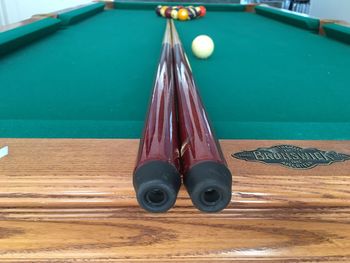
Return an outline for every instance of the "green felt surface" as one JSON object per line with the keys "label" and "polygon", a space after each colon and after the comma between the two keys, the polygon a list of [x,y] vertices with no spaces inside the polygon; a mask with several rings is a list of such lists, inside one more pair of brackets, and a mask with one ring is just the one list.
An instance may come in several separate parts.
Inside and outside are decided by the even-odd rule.
{"label": "green felt surface", "polygon": [[[100,13],[79,23],[58,31],[52,35],[3,58],[0,64],[1,93],[0,116],[0,137],[116,137],[135,138],[140,136],[158,61],[165,25],[165,19],[156,19],[153,12],[146,11],[112,10]],[[141,26],[140,21],[147,21]]]}
{"label": "green felt surface", "polygon": [[[176,25],[188,55],[194,74],[197,83],[211,119],[220,138],[295,139],[350,139],[350,107],[349,103],[350,91],[350,77],[349,73],[350,63],[350,46],[321,36],[302,29],[254,14],[241,12],[230,13],[216,12],[207,13],[206,19],[188,23],[177,22]],[[191,42],[198,34],[206,34],[212,37],[215,43],[215,52],[208,60],[199,60],[194,57],[191,51]]]}
{"label": "green felt surface", "polygon": [[350,27],[348,26],[341,25],[337,24],[327,24],[323,26],[327,36],[329,37],[345,43],[350,44]]}
{"label": "green felt surface", "polygon": [[20,47],[30,43],[38,39],[56,31],[59,28],[61,21],[57,19],[51,18],[44,18],[46,19],[39,20],[35,22],[25,25],[21,27],[0,33],[0,56],[12,51]]}
{"label": "green felt surface", "polygon": [[[274,139],[350,139],[349,75],[350,61],[350,46],[333,40],[253,13],[210,11],[205,18],[176,24],[193,69],[194,75],[216,132],[219,138]],[[1,95],[0,114],[0,137],[51,137],[86,138],[140,138],[160,51],[161,43],[165,27],[165,20],[155,16],[153,11],[141,9],[118,9],[100,13],[3,57],[0,64]],[[216,47],[212,57],[205,61],[194,58],[190,51],[191,39],[200,34],[208,34],[214,39]]]}

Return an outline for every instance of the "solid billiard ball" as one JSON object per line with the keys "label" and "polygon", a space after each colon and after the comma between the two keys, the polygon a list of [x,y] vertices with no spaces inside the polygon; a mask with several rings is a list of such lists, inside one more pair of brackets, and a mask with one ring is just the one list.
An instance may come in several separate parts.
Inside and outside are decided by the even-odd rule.
{"label": "solid billiard ball", "polygon": [[173,9],[171,8],[173,7],[168,7],[165,11],[165,17],[167,18],[171,18],[171,13]]}
{"label": "solid billiard ball", "polygon": [[156,8],[156,10],[155,10],[157,15],[160,16],[161,16],[160,11],[162,6],[160,5],[159,4]]}
{"label": "solid billiard ball", "polygon": [[197,58],[204,59],[208,58],[213,52],[214,50],[214,43],[212,39],[209,36],[205,35],[199,35],[193,40],[192,45],[192,51],[193,53]]}
{"label": "solid billiard ball", "polygon": [[200,12],[201,10],[200,15],[201,17],[205,16],[206,12],[206,8],[204,6],[200,6]]}
{"label": "solid billiard ball", "polygon": [[178,11],[175,9],[174,8],[171,12],[171,17],[176,20],[177,18],[178,20]]}
{"label": "solid billiard ball", "polygon": [[183,8],[181,8],[178,12],[178,19],[182,21],[188,20],[188,13],[187,9]]}
{"label": "solid billiard ball", "polygon": [[165,17],[165,12],[168,7],[169,6],[162,6],[160,10],[160,13],[162,17]]}

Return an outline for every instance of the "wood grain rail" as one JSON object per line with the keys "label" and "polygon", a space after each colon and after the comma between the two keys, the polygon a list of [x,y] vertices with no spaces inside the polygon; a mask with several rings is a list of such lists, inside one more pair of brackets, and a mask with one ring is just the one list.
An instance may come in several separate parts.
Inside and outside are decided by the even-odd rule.
{"label": "wood grain rail", "polygon": [[350,141],[267,141],[223,140],[221,144],[230,169],[234,177],[232,201],[228,209],[216,214],[205,214],[194,209],[186,192],[182,189],[175,208],[164,214],[150,214],[139,208],[134,197],[131,180],[139,140],[21,139],[0,139],[0,148],[7,145],[10,153],[0,160],[0,262],[80,262],[177,261],[187,262],[208,261],[309,262],[350,262],[350,161],[336,163],[329,166],[321,166],[308,170],[294,170],[278,165],[268,165],[256,162],[248,162],[232,158],[231,153],[282,144],[290,144],[303,147],[313,147],[350,154]]}
{"label": "wood grain rail", "polygon": [[[0,146],[9,146],[10,155],[0,160],[0,207],[124,207],[137,206],[131,180],[138,147],[138,140],[100,140],[8,139],[0,139]],[[231,157],[232,153],[247,150],[253,150],[259,147],[267,147],[283,143],[306,147],[315,147],[320,149],[337,151],[350,154],[350,142],[334,141],[246,141],[220,141],[230,169],[233,175],[233,195],[231,207],[249,208],[256,207],[308,207],[313,206],[346,207],[350,206],[350,161],[338,163],[328,166],[321,166],[308,170],[293,170],[277,165],[269,165],[238,160]],[[177,206],[188,207],[191,203],[186,192],[182,189],[178,199]]]}
{"label": "wood grain rail", "polygon": [[18,262],[25,261],[85,261],[154,261],[166,261],[171,259],[176,261],[223,260],[252,260],[274,262],[278,261],[289,262],[311,262],[350,261],[350,209],[340,208],[318,209],[228,209],[221,215],[207,215],[199,213],[193,209],[175,209],[168,214],[153,215],[134,208],[122,209],[60,209],[36,209],[32,211],[2,210],[3,219],[0,229],[0,262],[14,259]]}

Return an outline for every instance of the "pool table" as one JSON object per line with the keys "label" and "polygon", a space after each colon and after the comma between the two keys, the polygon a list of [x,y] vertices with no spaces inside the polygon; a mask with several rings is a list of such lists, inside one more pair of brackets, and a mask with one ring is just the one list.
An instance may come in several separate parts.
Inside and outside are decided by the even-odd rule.
{"label": "pool table", "polygon": [[[162,38],[166,20],[155,15],[154,4],[114,3],[115,8],[103,11],[99,2],[91,5],[51,17],[0,34],[0,51],[1,56],[0,72],[1,86],[0,137],[29,138],[140,138],[145,115],[159,57]],[[245,12],[248,6],[207,4],[208,12],[205,18],[192,21],[175,23],[185,47],[200,91],[218,138],[236,139],[350,139],[349,75],[350,61],[350,45],[318,34],[320,20],[296,15],[266,7],[257,7],[256,12]],[[209,34],[216,44],[214,56],[207,60],[197,60],[190,50],[191,41],[199,34]],[[270,9],[279,14],[268,13]]]}
{"label": "pool table", "polygon": [[[154,215],[143,211],[137,204],[132,184],[132,177],[137,151],[158,62],[166,20],[154,14],[156,3],[144,2],[131,3],[110,1],[94,3],[35,17],[0,30],[0,114],[0,260],[18,262],[171,261],[228,261],[311,262],[350,261],[350,105],[350,28],[345,25],[259,5],[206,4],[207,12],[205,17],[191,21],[175,22],[189,60],[199,90],[233,177],[232,199],[227,209],[218,214],[202,214],[194,208],[185,190],[181,188],[175,207],[165,214]],[[208,34],[215,41],[215,51],[208,60],[195,59],[191,51],[191,42],[198,34]],[[280,147],[295,150],[310,161],[305,167],[293,167],[295,154],[288,162],[277,162]],[[258,158],[254,161],[244,159],[250,153]]]}

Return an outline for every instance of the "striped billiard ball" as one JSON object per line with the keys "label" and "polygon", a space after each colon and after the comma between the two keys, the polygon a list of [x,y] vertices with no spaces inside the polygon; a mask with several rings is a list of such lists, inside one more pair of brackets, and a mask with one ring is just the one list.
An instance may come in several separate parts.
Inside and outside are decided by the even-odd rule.
{"label": "striped billiard ball", "polygon": [[158,5],[155,10],[157,15],[160,16],[161,16],[161,15],[160,11],[162,6],[160,5]]}
{"label": "striped billiard ball", "polygon": [[196,16],[196,13],[194,9],[195,8],[189,7],[187,8],[188,12],[189,19],[194,19],[198,16]]}
{"label": "striped billiard ball", "polygon": [[178,19],[178,10],[174,9],[171,11],[171,18],[172,18],[176,20]]}

